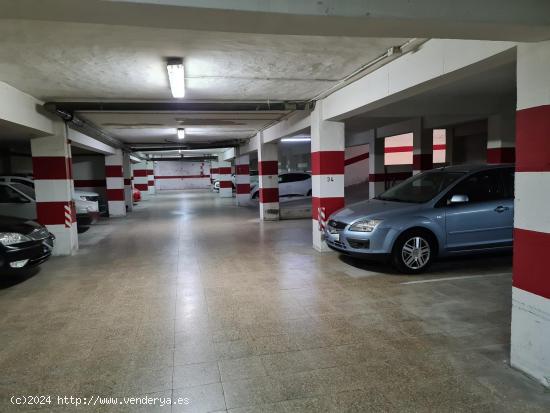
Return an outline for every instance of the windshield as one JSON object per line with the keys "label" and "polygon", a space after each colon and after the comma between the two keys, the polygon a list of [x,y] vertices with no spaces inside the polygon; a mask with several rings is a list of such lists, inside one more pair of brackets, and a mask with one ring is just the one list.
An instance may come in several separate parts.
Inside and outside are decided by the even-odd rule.
{"label": "windshield", "polygon": [[29,186],[21,183],[11,182],[13,183],[10,183],[11,186],[29,197],[34,200],[35,198],[35,189]]}
{"label": "windshield", "polygon": [[411,203],[423,203],[428,202],[465,174],[461,172],[450,172],[442,170],[435,170],[416,175],[380,194],[376,199],[391,201]]}

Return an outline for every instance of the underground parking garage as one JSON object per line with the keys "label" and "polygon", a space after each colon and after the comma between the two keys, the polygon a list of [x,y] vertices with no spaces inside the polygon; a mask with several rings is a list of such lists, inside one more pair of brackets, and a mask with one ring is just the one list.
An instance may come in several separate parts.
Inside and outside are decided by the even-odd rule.
{"label": "underground parking garage", "polygon": [[420,411],[547,412],[550,405],[550,270],[544,258],[550,246],[548,202],[550,159],[550,10],[545,1],[501,2],[498,14],[490,4],[422,1],[360,2],[258,2],[253,7],[242,2],[211,2],[204,6],[192,1],[0,0],[0,57],[0,410],[8,412],[46,411],[277,412]]}

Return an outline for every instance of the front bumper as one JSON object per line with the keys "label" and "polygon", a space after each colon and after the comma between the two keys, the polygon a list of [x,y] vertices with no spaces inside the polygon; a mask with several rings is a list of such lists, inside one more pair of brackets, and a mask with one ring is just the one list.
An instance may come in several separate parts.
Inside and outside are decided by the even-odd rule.
{"label": "front bumper", "polygon": [[[24,269],[38,265],[47,260],[51,255],[53,248],[55,238],[51,233],[50,236],[41,240],[35,240],[17,244],[1,247],[0,256],[0,269],[5,270],[19,270]],[[22,268],[11,268],[10,263],[26,260],[29,260]]]}
{"label": "front bumper", "polygon": [[385,228],[376,228],[373,232],[367,233],[348,231],[347,227],[342,229],[337,229],[327,226],[324,234],[326,243],[333,250],[355,257],[376,260],[385,260],[390,256],[392,245],[392,230]]}

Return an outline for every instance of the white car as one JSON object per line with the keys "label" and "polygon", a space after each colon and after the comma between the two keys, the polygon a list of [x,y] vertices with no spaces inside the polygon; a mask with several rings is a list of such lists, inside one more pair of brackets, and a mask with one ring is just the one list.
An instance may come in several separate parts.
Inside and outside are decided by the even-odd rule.
{"label": "white car", "polygon": [[[36,200],[33,180],[29,178],[10,176],[4,176],[0,178],[0,215],[19,217],[34,220],[36,220]],[[99,217],[99,195],[96,193],[77,190],[74,191],[73,200],[75,203],[77,222],[78,226],[82,228],[86,227],[95,222]]]}
{"label": "white car", "polygon": [[[306,172],[291,172],[278,175],[278,183],[279,197],[306,196],[311,196],[312,188],[312,181],[311,174]],[[251,198],[255,199],[259,198],[259,185],[257,182],[255,185],[251,185]]]}

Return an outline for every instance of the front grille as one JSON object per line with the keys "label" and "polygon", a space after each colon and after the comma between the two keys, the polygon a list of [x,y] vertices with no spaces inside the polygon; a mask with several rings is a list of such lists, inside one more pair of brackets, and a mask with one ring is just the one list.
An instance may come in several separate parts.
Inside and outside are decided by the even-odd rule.
{"label": "front grille", "polygon": [[357,249],[366,249],[370,248],[370,240],[363,240],[351,239],[347,238],[347,241],[352,248]]}
{"label": "front grille", "polygon": [[35,229],[27,236],[33,240],[41,240],[49,237],[49,233],[47,229],[45,228],[41,228],[39,229]]}
{"label": "front grille", "polygon": [[341,230],[343,229],[348,225],[345,223],[333,220],[330,220],[328,223],[328,225],[336,229]]}
{"label": "front grille", "polygon": [[347,249],[346,245],[343,243],[339,241],[333,240],[329,241],[335,246],[341,249]]}

